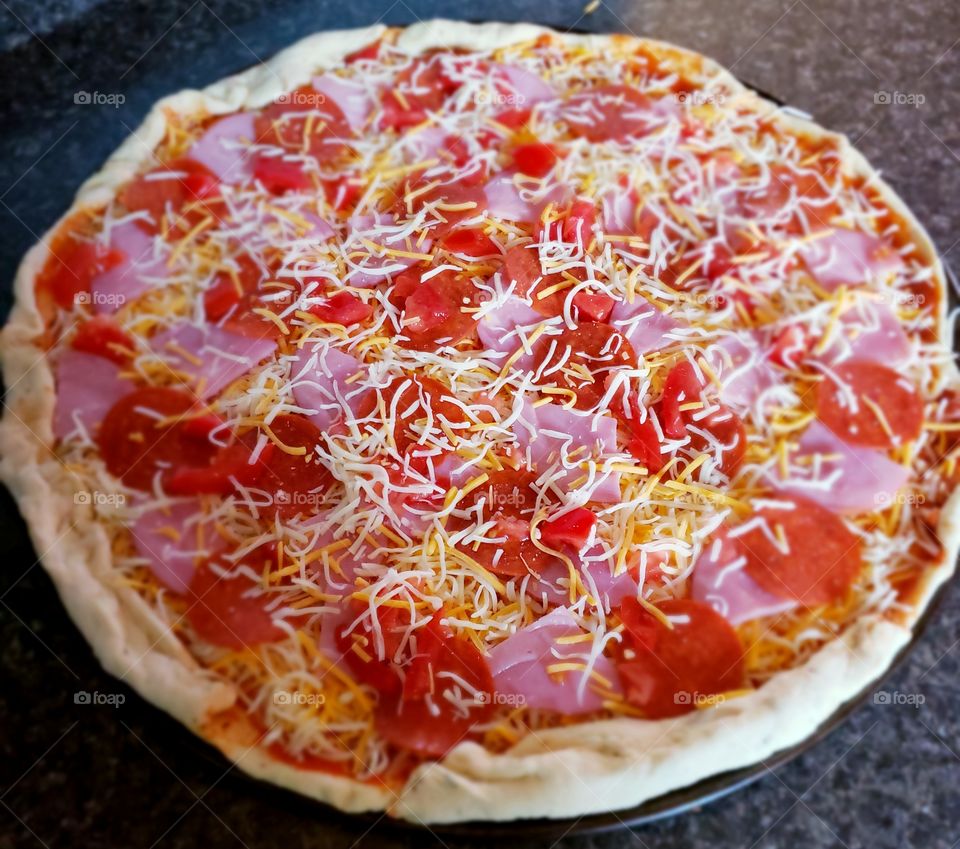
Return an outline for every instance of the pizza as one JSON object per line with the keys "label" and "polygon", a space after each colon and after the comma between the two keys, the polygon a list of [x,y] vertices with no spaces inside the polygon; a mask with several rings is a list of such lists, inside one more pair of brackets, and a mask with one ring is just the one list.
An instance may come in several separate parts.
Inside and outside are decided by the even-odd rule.
{"label": "pizza", "polygon": [[437,22],[402,30],[379,27],[311,36],[255,70],[162,100],[22,263],[2,350],[8,399],[1,426],[2,470],[68,610],[106,668],[254,775],[349,811],[381,810],[419,822],[568,816],[627,807],[796,744],[889,667],[957,554],[958,380],[949,343],[943,269],[923,228],[848,141],[746,89],[708,58],[667,44],[627,36],[565,36],[536,26]]}

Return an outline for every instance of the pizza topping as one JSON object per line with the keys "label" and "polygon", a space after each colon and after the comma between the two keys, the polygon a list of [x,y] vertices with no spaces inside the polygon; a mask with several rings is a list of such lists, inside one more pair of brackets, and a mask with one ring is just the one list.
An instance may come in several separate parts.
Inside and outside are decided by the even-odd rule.
{"label": "pizza topping", "polygon": [[196,569],[190,581],[185,618],[197,635],[212,645],[239,650],[282,640],[288,633],[276,623],[269,607],[270,597],[262,592],[250,577],[248,570],[256,574],[261,574],[273,555],[269,551],[261,550],[252,553],[235,565],[220,559],[206,561]]}
{"label": "pizza topping", "polygon": [[152,490],[157,475],[168,476],[174,467],[184,465],[200,467],[208,464],[218,448],[211,440],[199,438],[184,430],[184,421],[199,412],[194,395],[170,388],[149,387],[135,390],[119,399],[104,417],[97,438],[99,449],[109,471],[133,489]]}
{"label": "pizza topping", "polygon": [[[923,522],[906,488],[911,482],[937,513],[952,466],[952,405],[929,399],[946,362],[937,344],[937,277],[872,185],[846,173],[837,147],[796,136],[746,101],[694,103],[688,93],[729,94],[613,42],[607,56],[544,38],[487,54],[438,50],[411,57],[388,36],[257,112],[181,118],[156,151],[157,166],[130,181],[114,204],[73,219],[55,237],[37,291],[58,375],[54,451],[99,491],[104,473],[139,491],[122,504],[92,507],[116,533],[116,568],[171,622],[207,590],[216,605],[193,612],[176,632],[202,669],[241,688],[255,720],[276,725],[277,747],[298,763],[339,764],[346,773],[393,779],[466,739],[493,745],[558,722],[555,714],[672,716],[799,664],[865,610],[885,616],[931,558],[907,531]],[[280,680],[325,696],[321,706],[276,703]],[[853,553],[822,554],[846,539]]]}
{"label": "pizza topping", "polygon": [[624,625],[626,638],[617,665],[626,700],[642,711],[646,718],[655,719],[684,714],[703,704],[711,704],[711,698],[742,688],[745,682],[744,649],[731,625],[709,605],[690,599],[667,599],[656,606],[657,616],[634,599],[625,598],[620,609],[620,617]]}
{"label": "pizza topping", "polygon": [[915,388],[897,372],[877,363],[853,362],[839,367],[827,373],[824,380],[817,386],[816,409],[819,419],[845,441],[856,446],[879,448],[889,448],[917,438],[921,431],[923,420],[923,408],[922,401]]}
{"label": "pizza topping", "polygon": [[795,498],[788,502],[764,507],[729,534],[737,543],[746,562],[743,568],[758,585],[773,595],[794,600],[808,606],[826,604],[843,599],[862,569],[862,547],[860,541],[834,513],[814,503]]}

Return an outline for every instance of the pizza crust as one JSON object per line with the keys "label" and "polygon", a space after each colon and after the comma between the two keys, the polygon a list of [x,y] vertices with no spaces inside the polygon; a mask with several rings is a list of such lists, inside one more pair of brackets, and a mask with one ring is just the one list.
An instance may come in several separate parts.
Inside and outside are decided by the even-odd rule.
{"label": "pizza crust", "polygon": [[[111,572],[110,540],[88,506],[74,504],[75,481],[51,450],[54,376],[40,344],[44,327],[34,296],[34,282],[49,252],[46,245],[61,222],[82,208],[98,208],[112,201],[119,187],[153,161],[153,150],[163,138],[169,114],[224,113],[263,105],[388,32],[384,26],[310,35],[259,66],[198,91],[184,91],[159,101],[138,129],[80,189],[71,209],[24,258],[15,281],[16,304],[2,336],[4,378],[8,389],[7,408],[0,425],[0,476],[14,494],[37,550],[70,615],[106,669],[213,744],[248,774],[352,812],[387,809],[392,815],[423,823],[571,816],[626,808],[721,772],[753,764],[810,736],[835,710],[881,675],[911,638],[911,628],[941,584],[952,574],[960,542],[960,492],[953,493],[942,511],[938,532],[946,554],[941,564],[930,570],[911,616],[901,624],[874,616],[862,618],[800,667],[781,673],[754,693],[672,720],[612,719],[530,734],[505,754],[492,754],[474,743],[462,743],[441,762],[419,767],[399,795],[381,785],[316,771],[302,770],[274,758],[264,749],[218,720],[237,702],[234,688],[205,672],[133,589],[119,585]],[[780,111],[748,90],[712,60],[662,42],[643,40],[643,44],[714,76],[738,96],[752,98],[786,128],[822,138],[841,139],[847,168],[872,179],[934,267],[939,290],[942,339],[948,337],[944,275],[930,238],[907,207],[845,139]],[[485,50],[534,39],[552,31],[539,26],[429,21],[399,32],[397,45],[412,54],[443,45]],[[602,50],[616,36],[566,35],[559,37]],[[960,384],[955,367],[944,368],[944,383]]]}

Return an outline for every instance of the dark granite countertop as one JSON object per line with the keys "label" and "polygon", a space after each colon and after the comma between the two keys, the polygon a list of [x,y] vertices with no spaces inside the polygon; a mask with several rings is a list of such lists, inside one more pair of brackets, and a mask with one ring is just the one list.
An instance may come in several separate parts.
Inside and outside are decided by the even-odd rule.
{"label": "dark granite countertop", "polygon": [[[960,190],[960,6],[952,0],[928,0],[890,6],[858,0],[837,4],[807,0],[654,0],[607,0],[591,15],[582,14],[583,0],[497,1],[471,8],[450,1],[374,0],[261,3],[212,0],[0,0],[0,199],[2,307],[10,308],[9,282],[23,253],[64,211],[79,183],[131,132],[157,97],[187,86],[199,86],[250,65],[311,31],[440,16],[522,20],[601,31],[620,30],[672,40],[714,56],[744,79],[849,134],[914,209],[949,261],[960,238],[955,228]],[[271,847],[420,846],[442,842],[427,833],[374,829],[253,784],[209,760],[170,722],[104,673],[69,620],[27,539],[13,504],[5,494],[0,503],[0,658],[5,686],[0,689],[0,847]],[[740,792],[696,811],[629,832],[590,838],[567,838],[554,845],[616,847],[956,847],[960,841],[960,594],[955,586],[911,656],[882,689],[895,697],[873,699],[819,745]],[[75,704],[77,691],[126,696],[121,706]],[[78,91],[124,95],[120,106],[75,104]]]}

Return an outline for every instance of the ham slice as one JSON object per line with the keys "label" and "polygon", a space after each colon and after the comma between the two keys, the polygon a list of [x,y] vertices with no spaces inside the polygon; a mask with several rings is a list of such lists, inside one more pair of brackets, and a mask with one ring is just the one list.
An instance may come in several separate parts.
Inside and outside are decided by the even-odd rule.
{"label": "ham slice", "polygon": [[747,563],[734,539],[728,538],[725,530],[721,529],[701,553],[694,566],[693,575],[692,597],[696,600],[708,603],[733,625],[791,610],[797,606],[796,601],[774,595],[761,588],[742,567]]}
{"label": "ham slice", "polygon": [[538,103],[556,99],[557,95],[554,89],[541,76],[516,65],[496,65],[493,74],[497,87],[509,100],[504,105],[508,108],[528,108]]}
{"label": "ham slice", "polygon": [[832,364],[850,360],[869,360],[895,369],[911,358],[913,346],[894,310],[884,302],[864,297],[842,314],[833,338],[823,356],[826,361]]}
{"label": "ham slice", "polygon": [[[898,492],[909,480],[909,469],[891,460],[882,451],[848,445],[819,421],[814,421],[803,434],[796,454],[791,455],[791,476],[784,480],[775,472],[769,473],[771,483],[780,491],[808,498],[835,512],[852,514],[875,511],[890,505]],[[809,462],[800,464],[796,461],[802,459]]]}
{"label": "ham slice", "polygon": [[[610,558],[604,557],[602,546],[596,545],[582,555],[571,551],[567,552],[579,572],[584,585],[591,594],[596,593],[596,600],[607,614],[619,605],[623,598],[637,595],[639,587],[635,578],[627,571],[614,577]],[[570,603],[569,586],[569,570],[565,564],[557,560],[539,572],[539,580],[532,577],[527,587],[527,594],[539,601],[545,599],[549,604],[565,605]]]}
{"label": "ham slice", "polygon": [[95,312],[103,314],[112,314],[126,303],[135,299],[152,287],[155,281],[163,281],[169,273],[164,260],[157,254],[155,239],[135,223],[131,220],[114,225],[109,231],[109,247],[125,254],[124,260],[115,266],[93,277],[91,284],[91,299]]}
{"label": "ham slice", "polygon": [[208,529],[203,527],[204,519],[199,501],[193,499],[146,511],[136,520],[130,529],[137,553],[147,561],[152,572],[163,585],[175,593],[186,594],[198,560],[211,556],[217,537]]}
{"label": "ham slice", "polygon": [[[586,415],[552,403],[536,407],[525,401],[523,408],[513,430],[522,453],[528,451],[532,464],[541,472],[580,446],[586,446],[588,450],[579,452],[575,459],[580,462],[596,455],[603,456],[617,452],[617,425],[613,417]],[[620,499],[619,473],[599,473],[593,486],[590,500],[610,504]],[[579,468],[559,469],[551,481],[560,486],[582,477],[585,472]]]}
{"label": "ham slice", "polygon": [[355,412],[362,393],[347,382],[347,378],[365,368],[361,361],[337,349],[317,344],[305,346],[299,351],[291,367],[292,390],[297,404],[306,410],[311,421],[324,431],[347,409]]}
{"label": "ham slice", "polygon": [[[555,678],[548,674],[547,668],[555,663],[580,661],[589,643],[558,645],[557,640],[562,637],[576,636],[584,633],[568,609],[558,608],[511,636],[490,650],[489,662],[497,693],[516,697],[518,703],[529,708],[550,710],[566,714],[578,714],[602,709],[603,698],[589,685],[594,682],[587,681],[581,692],[582,673],[569,672]],[[619,688],[619,681],[613,662],[601,655],[593,667],[594,671],[608,681],[615,688]]]}
{"label": "ham slice", "polygon": [[[522,345],[520,337],[516,332],[518,328],[529,328],[530,332],[545,319],[523,300],[512,295],[507,297],[501,305],[483,315],[478,324],[478,336],[485,349],[501,355],[510,355]],[[516,363],[517,368],[529,368],[531,355],[523,355]]]}
{"label": "ham slice", "polygon": [[254,114],[250,112],[239,112],[220,119],[213,123],[191,147],[187,154],[189,158],[207,167],[224,183],[238,185],[247,181],[253,174],[249,145],[256,139]]}
{"label": "ham slice", "polygon": [[[390,250],[414,254],[428,253],[432,243],[430,238],[416,244],[408,244],[408,239],[403,235],[408,228],[397,226],[395,217],[388,214],[378,214],[374,216],[357,216],[350,222],[354,237],[350,243],[344,245],[344,255],[347,259],[348,271],[342,282],[346,285],[368,288],[386,282],[388,277],[395,275],[419,261],[418,256],[397,256],[386,252]],[[375,244],[378,249],[371,249],[367,242]],[[363,256],[353,256],[360,252]]]}
{"label": "ham slice", "polygon": [[903,260],[895,250],[878,237],[861,231],[844,228],[837,228],[827,235],[809,241],[800,249],[799,254],[809,272],[824,290],[832,291],[842,285],[860,285],[875,279],[881,279],[903,267]]}
{"label": "ham slice", "polygon": [[81,427],[89,434],[98,426],[112,406],[135,388],[132,381],[119,377],[119,366],[109,359],[66,347],[61,353],[55,369],[55,379],[57,390],[53,426],[54,437],[61,440],[75,432]]}
{"label": "ham slice", "polygon": [[324,74],[314,78],[312,82],[313,88],[330,99],[341,111],[354,131],[360,131],[365,126],[374,106],[373,101],[364,86],[354,81],[338,77],[332,74]]}
{"label": "ham slice", "polygon": [[537,205],[523,198],[513,179],[513,174],[509,172],[501,172],[488,181],[484,188],[484,193],[486,197],[488,214],[498,218],[520,222],[531,223],[535,221],[539,214]]}
{"label": "ham slice", "polygon": [[676,339],[672,334],[683,325],[645,300],[639,299],[631,305],[624,301],[616,304],[611,315],[611,324],[627,338],[636,353],[640,355],[664,348],[674,343]]}
{"label": "ham slice", "polygon": [[729,335],[721,339],[707,355],[707,359],[721,381],[720,401],[734,408],[742,409],[753,405],[765,391],[777,384],[777,374],[769,364],[766,352],[754,334]]}
{"label": "ham slice", "polygon": [[187,321],[181,321],[150,339],[150,348],[188,381],[202,399],[214,397],[225,387],[245,374],[276,351],[276,343],[273,339],[255,338],[241,335],[210,325],[199,326]]}

